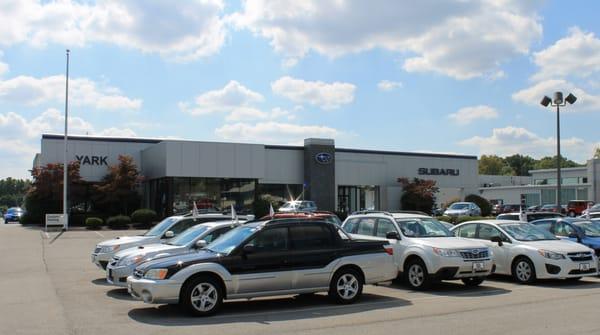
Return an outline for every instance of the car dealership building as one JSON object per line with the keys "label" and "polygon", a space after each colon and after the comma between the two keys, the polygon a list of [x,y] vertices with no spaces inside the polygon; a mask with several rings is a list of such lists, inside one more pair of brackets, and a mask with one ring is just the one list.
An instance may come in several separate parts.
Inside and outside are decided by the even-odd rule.
{"label": "car dealership building", "polygon": [[[363,209],[391,210],[400,208],[401,187],[398,178],[418,178],[435,180],[440,190],[437,203],[479,192],[477,156],[406,152],[381,151],[338,148],[332,139],[306,139],[303,146],[273,145],[134,138],[77,136],[70,136],[68,142],[68,160],[80,162],[80,173],[83,180],[97,183],[107,172],[107,166],[117,164],[119,155],[132,156],[145,179],[142,186],[145,207],[154,208],[161,216],[190,209],[194,201],[199,208],[226,208],[233,204],[239,209],[250,209],[256,198],[264,198],[270,201],[284,201],[294,197],[315,200],[320,209],[347,212]],[[41,152],[35,156],[34,166],[63,162],[64,136],[44,134],[41,140]]]}

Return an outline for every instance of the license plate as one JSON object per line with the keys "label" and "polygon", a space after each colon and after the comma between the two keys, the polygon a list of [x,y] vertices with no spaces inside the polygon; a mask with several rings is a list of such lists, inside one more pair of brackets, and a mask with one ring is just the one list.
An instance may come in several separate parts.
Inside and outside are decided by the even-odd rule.
{"label": "license plate", "polygon": [[579,266],[580,271],[589,271],[590,267],[590,264],[588,263],[581,263]]}
{"label": "license plate", "polygon": [[484,263],[480,262],[476,262],[474,263],[473,264],[473,271],[480,271],[484,270]]}

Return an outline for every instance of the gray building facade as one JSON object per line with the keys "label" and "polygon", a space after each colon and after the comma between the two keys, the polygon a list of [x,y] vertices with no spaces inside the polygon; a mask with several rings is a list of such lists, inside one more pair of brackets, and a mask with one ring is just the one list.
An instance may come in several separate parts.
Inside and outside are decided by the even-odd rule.
{"label": "gray building facade", "polygon": [[[68,155],[70,161],[79,161],[82,179],[89,182],[99,182],[107,172],[108,166],[118,164],[118,155],[130,155],[145,178],[139,192],[143,192],[144,206],[152,208],[163,216],[190,209],[194,201],[199,208],[226,208],[233,204],[238,210],[251,209],[255,200],[260,198],[273,202],[281,202],[291,199],[308,199],[316,201],[320,209],[333,211],[348,212],[364,209],[389,210],[399,209],[402,186],[397,182],[399,178],[418,178],[435,180],[439,188],[438,203],[443,203],[450,199],[478,192],[479,186],[477,156],[366,150],[337,148],[332,139],[306,139],[303,146],[294,146],[154,139],[78,136],[69,136]],[[43,134],[41,141],[41,151],[34,160],[34,165],[38,166],[50,163],[61,163],[63,159],[63,135]]]}

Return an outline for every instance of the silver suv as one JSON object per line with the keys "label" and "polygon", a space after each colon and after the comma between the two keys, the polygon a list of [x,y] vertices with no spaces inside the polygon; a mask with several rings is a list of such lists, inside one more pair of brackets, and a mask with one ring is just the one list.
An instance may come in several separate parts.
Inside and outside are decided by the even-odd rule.
{"label": "silver suv", "polygon": [[394,258],[397,268],[399,278],[403,278],[411,288],[420,290],[428,288],[433,281],[440,280],[461,279],[466,285],[476,286],[482,283],[487,276],[491,274],[493,267],[492,255],[490,250],[484,243],[456,237],[441,223],[434,218],[426,215],[413,212],[401,212],[397,213],[366,211],[353,214],[346,219],[343,224],[343,229],[354,237],[384,240],[388,240],[394,250]]}

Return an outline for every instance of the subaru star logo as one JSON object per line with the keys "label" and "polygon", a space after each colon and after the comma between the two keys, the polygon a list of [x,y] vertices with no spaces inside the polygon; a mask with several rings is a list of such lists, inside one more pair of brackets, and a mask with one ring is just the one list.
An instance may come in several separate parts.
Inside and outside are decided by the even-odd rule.
{"label": "subaru star logo", "polygon": [[324,164],[328,164],[332,162],[333,156],[329,153],[323,152],[316,154],[315,158],[318,163]]}

